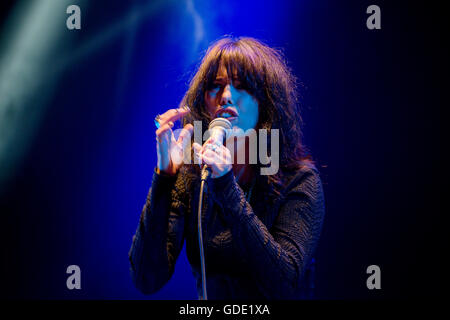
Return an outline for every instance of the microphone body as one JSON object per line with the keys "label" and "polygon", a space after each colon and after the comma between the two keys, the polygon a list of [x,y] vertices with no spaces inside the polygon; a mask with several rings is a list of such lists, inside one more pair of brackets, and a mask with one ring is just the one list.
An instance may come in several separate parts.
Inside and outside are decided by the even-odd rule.
{"label": "microphone body", "polygon": [[[210,137],[213,137],[222,144],[226,141],[227,138],[230,134],[232,127],[231,122],[224,118],[219,117],[212,120],[209,125],[208,129],[210,133]],[[209,177],[211,173],[211,169],[207,165],[203,164],[201,172],[201,180],[205,180]]]}
{"label": "microphone body", "polygon": [[[201,269],[202,279],[202,299],[207,301],[206,274],[205,262],[204,253],[202,231],[202,215],[203,193],[204,186],[205,182],[211,173],[211,169],[207,165],[203,164],[201,171],[201,176],[200,191],[198,209],[198,235],[200,254]],[[215,137],[217,141],[223,144],[230,133],[232,127],[231,122],[224,118],[214,118],[210,123],[208,129],[210,133],[210,137]]]}
{"label": "microphone body", "polygon": [[230,121],[229,121],[225,118],[220,118],[220,117],[212,120],[209,125],[208,129],[210,133],[210,137],[214,137],[223,144],[229,135],[232,128],[232,125]]}

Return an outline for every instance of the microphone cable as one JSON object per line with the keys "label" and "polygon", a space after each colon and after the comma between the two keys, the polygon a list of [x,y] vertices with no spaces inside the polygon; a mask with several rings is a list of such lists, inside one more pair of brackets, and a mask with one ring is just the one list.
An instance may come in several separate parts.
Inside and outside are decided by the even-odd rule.
{"label": "microphone cable", "polygon": [[[198,235],[200,254],[201,269],[202,279],[202,288],[203,300],[207,300],[206,278],[205,263],[203,242],[202,225],[202,216],[203,194],[204,184],[211,172],[211,169],[207,165],[203,165],[201,172],[201,180],[199,200],[198,211]],[[223,143],[228,134],[230,129],[232,129],[232,124],[228,120],[224,118],[219,117],[212,120],[209,125],[208,130],[211,130],[211,135],[215,134],[218,139],[222,140],[222,144]]]}
{"label": "microphone cable", "polygon": [[203,200],[204,184],[208,177],[210,173],[210,169],[205,165],[204,165],[201,171],[201,180],[199,200],[198,209],[198,236],[200,252],[201,271],[202,279],[202,300],[207,300],[206,276],[205,266],[204,249],[203,245],[202,228],[202,210]]}

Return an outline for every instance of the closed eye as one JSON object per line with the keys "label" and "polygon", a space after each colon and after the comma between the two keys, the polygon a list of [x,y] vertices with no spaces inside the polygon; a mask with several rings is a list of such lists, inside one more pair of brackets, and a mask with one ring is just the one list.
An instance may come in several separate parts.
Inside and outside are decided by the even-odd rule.
{"label": "closed eye", "polygon": [[244,90],[245,88],[243,84],[239,82],[235,83],[233,83],[233,85],[236,89],[240,90]]}
{"label": "closed eye", "polygon": [[220,85],[215,83],[212,83],[214,84],[210,84],[207,88],[207,92],[208,91],[212,93],[217,93],[219,91],[220,87]]}
{"label": "closed eye", "polygon": [[[240,90],[247,90],[247,86],[242,82],[238,80],[233,80],[232,84],[235,89]],[[217,91],[218,89],[222,89],[226,84],[219,82],[213,82],[209,88],[209,90],[213,90]]]}
{"label": "closed eye", "polygon": [[245,85],[246,84],[240,81],[233,81],[233,86],[238,90],[246,90],[249,88]]}

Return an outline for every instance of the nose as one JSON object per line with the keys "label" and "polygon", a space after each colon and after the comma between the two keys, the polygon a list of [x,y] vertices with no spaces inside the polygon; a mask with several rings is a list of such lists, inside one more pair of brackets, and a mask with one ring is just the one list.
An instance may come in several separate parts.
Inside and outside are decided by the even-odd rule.
{"label": "nose", "polygon": [[232,97],[231,88],[230,84],[227,84],[224,88],[222,94],[220,98],[220,104],[221,106],[226,105],[232,105],[233,103]]}

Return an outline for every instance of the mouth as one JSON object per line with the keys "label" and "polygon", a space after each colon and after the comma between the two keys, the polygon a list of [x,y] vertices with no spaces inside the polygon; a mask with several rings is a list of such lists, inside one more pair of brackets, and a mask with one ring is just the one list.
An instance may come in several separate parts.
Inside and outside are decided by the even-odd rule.
{"label": "mouth", "polygon": [[238,115],[234,108],[230,107],[226,107],[228,108],[222,108],[217,111],[216,110],[215,117],[227,118],[226,119],[230,121],[237,119]]}

